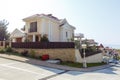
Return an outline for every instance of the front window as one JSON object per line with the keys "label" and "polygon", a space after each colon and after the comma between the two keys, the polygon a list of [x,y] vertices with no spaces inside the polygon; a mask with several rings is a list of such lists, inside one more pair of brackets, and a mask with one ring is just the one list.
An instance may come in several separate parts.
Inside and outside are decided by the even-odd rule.
{"label": "front window", "polygon": [[68,37],[68,32],[66,32],[66,37]]}
{"label": "front window", "polygon": [[37,32],[37,22],[31,22],[30,25],[30,32]]}

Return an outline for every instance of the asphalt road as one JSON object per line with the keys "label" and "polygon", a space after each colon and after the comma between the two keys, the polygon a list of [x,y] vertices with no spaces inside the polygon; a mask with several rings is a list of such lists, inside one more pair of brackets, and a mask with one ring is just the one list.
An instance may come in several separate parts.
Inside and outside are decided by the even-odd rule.
{"label": "asphalt road", "polygon": [[48,79],[49,80],[120,80],[120,64],[119,64],[115,65],[115,66],[100,70],[99,70],[92,72],[85,72],[71,71],[65,73],[55,77]]}
{"label": "asphalt road", "polygon": [[20,62],[12,60],[1,58],[0,59],[0,80],[120,80],[120,64],[118,64],[115,66],[105,69],[92,72],[86,72],[72,71],[68,71],[56,69],[50,68],[39,66],[34,65]]}
{"label": "asphalt road", "polygon": [[64,70],[61,70],[50,68],[39,66],[29,64],[16,61],[2,58],[0,58],[0,80],[37,80],[49,77],[56,76],[57,74],[64,73]]}

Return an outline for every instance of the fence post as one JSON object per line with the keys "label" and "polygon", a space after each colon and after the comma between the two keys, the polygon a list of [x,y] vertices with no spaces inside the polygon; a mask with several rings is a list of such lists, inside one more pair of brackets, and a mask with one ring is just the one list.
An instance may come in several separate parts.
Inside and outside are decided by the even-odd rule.
{"label": "fence post", "polygon": [[2,46],[2,42],[0,40],[0,49]]}
{"label": "fence post", "polygon": [[1,44],[1,40],[0,42],[0,46],[3,46]]}
{"label": "fence post", "polygon": [[5,48],[5,39],[3,42],[3,48]]}
{"label": "fence post", "polygon": [[12,47],[12,43],[10,39],[9,43],[9,47]]}

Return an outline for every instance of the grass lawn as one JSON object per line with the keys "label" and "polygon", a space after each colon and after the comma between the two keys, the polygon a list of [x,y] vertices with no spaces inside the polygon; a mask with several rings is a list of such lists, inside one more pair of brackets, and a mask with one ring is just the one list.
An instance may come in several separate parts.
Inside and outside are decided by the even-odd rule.
{"label": "grass lawn", "polygon": [[[78,63],[68,62],[63,62],[59,64],[61,65],[70,66],[71,67],[82,68],[83,66],[83,64],[82,63]],[[87,63],[87,67],[91,67],[104,65],[107,63]]]}

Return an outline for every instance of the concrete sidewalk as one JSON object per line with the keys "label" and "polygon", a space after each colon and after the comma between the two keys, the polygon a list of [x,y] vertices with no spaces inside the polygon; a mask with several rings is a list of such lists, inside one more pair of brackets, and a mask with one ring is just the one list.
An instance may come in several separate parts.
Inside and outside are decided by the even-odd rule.
{"label": "concrete sidewalk", "polygon": [[0,54],[0,57],[3,58],[14,60],[22,62],[31,64],[35,65],[48,67],[53,68],[64,70],[72,71],[76,71],[89,72],[98,70],[107,68],[112,66],[114,65],[107,64],[109,65],[104,65],[95,67],[85,68],[77,68],[65,66],[61,65],[53,64],[47,62],[34,59],[30,58],[28,58],[19,56],[4,54]]}

